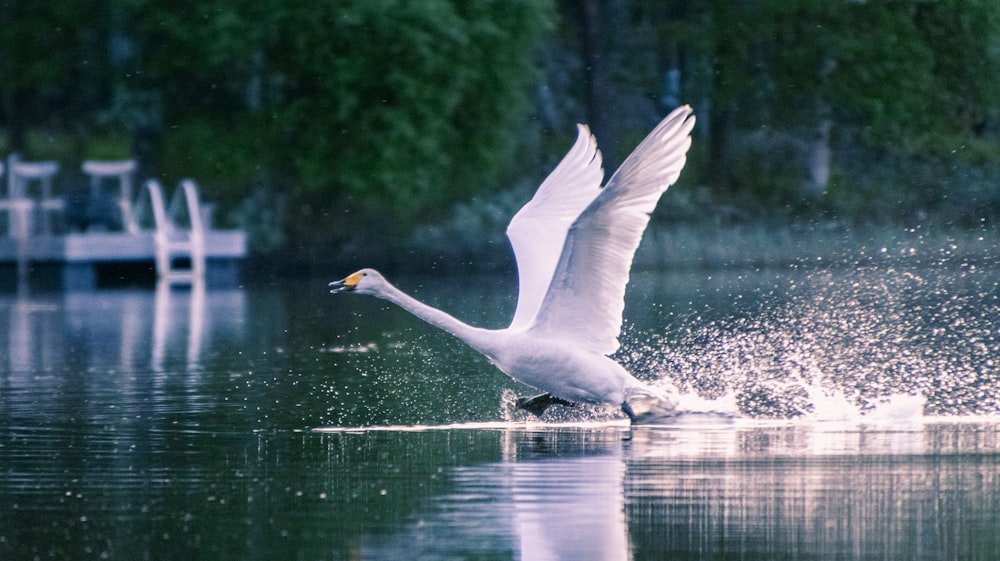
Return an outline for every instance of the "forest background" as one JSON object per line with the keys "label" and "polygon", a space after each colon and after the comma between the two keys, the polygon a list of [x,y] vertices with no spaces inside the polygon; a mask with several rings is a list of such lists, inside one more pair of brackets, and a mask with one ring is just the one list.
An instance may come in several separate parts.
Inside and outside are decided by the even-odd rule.
{"label": "forest background", "polygon": [[506,268],[513,262],[503,233],[506,223],[575,140],[575,122],[588,123],[598,138],[609,174],[652,127],[676,105],[691,103],[699,119],[687,168],[655,212],[648,241],[657,262],[701,265],[764,264],[818,257],[844,246],[881,248],[904,236],[995,236],[1000,201],[1000,3],[984,0],[867,1],[745,0],[630,1],[626,0],[84,0],[51,3],[0,0],[0,154],[64,161],[61,189],[86,181],[75,172],[83,159],[138,158],[142,175],[170,184],[191,176],[217,208],[216,223],[249,231],[257,272],[306,274],[362,264],[390,268]]}

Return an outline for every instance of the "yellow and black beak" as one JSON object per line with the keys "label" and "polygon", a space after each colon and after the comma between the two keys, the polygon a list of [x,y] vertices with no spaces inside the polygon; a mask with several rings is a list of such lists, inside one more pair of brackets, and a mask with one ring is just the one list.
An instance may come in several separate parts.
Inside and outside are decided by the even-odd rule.
{"label": "yellow and black beak", "polygon": [[338,281],[329,282],[330,293],[335,294],[354,291],[363,276],[363,273],[355,273],[343,279]]}

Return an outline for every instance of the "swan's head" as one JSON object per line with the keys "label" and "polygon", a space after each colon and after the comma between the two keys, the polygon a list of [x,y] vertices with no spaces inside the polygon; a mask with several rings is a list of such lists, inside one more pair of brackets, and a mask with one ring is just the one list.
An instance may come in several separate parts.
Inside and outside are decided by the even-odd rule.
{"label": "swan's head", "polygon": [[338,281],[329,282],[330,293],[335,294],[353,292],[363,294],[380,294],[382,287],[387,283],[380,273],[372,269],[362,269]]}

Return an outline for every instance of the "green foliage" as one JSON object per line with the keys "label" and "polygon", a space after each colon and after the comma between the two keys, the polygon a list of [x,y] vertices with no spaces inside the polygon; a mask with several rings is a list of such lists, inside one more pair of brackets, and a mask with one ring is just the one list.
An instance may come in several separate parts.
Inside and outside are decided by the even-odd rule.
{"label": "green foliage", "polygon": [[661,33],[673,38],[683,56],[681,65],[690,79],[683,85],[690,99],[711,99],[706,141],[711,148],[705,180],[714,184],[716,191],[743,203],[807,210],[817,202],[804,187],[809,179],[809,162],[820,125],[825,120],[833,126],[829,142],[833,177],[823,209],[874,217],[904,215],[916,207],[933,208],[947,194],[949,179],[946,173],[932,181],[914,176],[913,158],[930,157],[952,162],[957,170],[996,161],[1000,115],[1000,4],[984,1],[943,0],[930,2],[814,2],[807,0],[766,0],[726,2],[696,0],[685,5],[661,4],[638,7],[639,16],[664,22]]}
{"label": "green foliage", "polygon": [[210,185],[215,196],[229,203],[235,203],[244,197],[252,187],[267,177],[261,165],[266,159],[267,148],[266,141],[253,127],[254,122],[230,123],[206,115],[191,117],[167,132],[164,139],[159,169],[162,175],[171,180],[177,180],[187,177],[197,178],[201,183]]}
{"label": "green foliage", "polygon": [[100,45],[81,23],[89,21],[101,12],[101,0],[80,0],[73,2],[0,2],[0,125],[5,126],[8,149],[23,152],[27,157],[36,157],[30,150],[27,137],[29,125],[51,128],[60,128],[74,122],[94,96],[94,92],[87,86],[101,80],[100,64],[93,64],[95,56],[100,56]]}
{"label": "green foliage", "polygon": [[410,219],[476,193],[507,164],[516,144],[516,130],[527,102],[526,89],[532,79],[531,50],[545,22],[545,12],[531,2],[411,2],[377,1],[356,3],[353,10],[316,13],[314,2],[305,2],[306,9],[292,10],[287,28],[315,30],[287,37],[271,49],[279,67],[289,70],[286,91],[290,101],[279,110],[276,121],[287,133],[288,158],[300,181],[297,189],[302,194],[323,194],[333,187],[349,197],[395,210],[400,218]]}
{"label": "green foliage", "polygon": [[128,159],[132,156],[129,139],[121,134],[95,134],[88,135],[83,144],[83,150],[80,157],[85,160],[123,160]]}
{"label": "green foliage", "polygon": [[99,4],[98,0],[81,0],[72,2],[0,2],[0,20],[3,24],[3,31],[0,35],[0,88],[7,91],[36,89],[49,86],[73,74],[80,63],[78,49],[81,29],[78,22],[89,19],[96,11]]}
{"label": "green foliage", "polygon": [[381,211],[388,210],[404,224],[481,191],[509,165],[534,74],[532,56],[537,40],[551,22],[551,6],[530,0],[475,2],[440,0],[413,2],[397,0],[301,0],[252,3],[233,0],[193,3],[179,10],[174,2],[131,0],[149,33],[145,50],[154,78],[184,77],[171,95],[167,115],[176,120],[165,140],[167,166],[209,178],[228,192],[237,192],[256,177],[265,176],[302,202],[317,206],[358,205]]}
{"label": "green foliage", "polygon": [[[995,210],[1000,119],[1000,3],[984,0],[913,2],[774,0],[629,2],[595,1],[602,14],[594,59],[586,61],[582,48],[587,23],[577,2],[518,0],[82,0],[54,3],[0,2],[0,111],[4,150],[28,148],[27,157],[124,157],[131,152],[168,181],[194,176],[232,222],[261,225],[260,247],[277,248],[286,241],[344,246],[367,230],[394,242],[418,231],[418,245],[457,243],[473,248],[482,232],[496,229],[495,209],[512,185],[523,186],[543,162],[555,162],[565,149],[563,123],[602,122],[599,115],[581,115],[588,76],[601,76],[614,106],[587,109],[603,114],[606,161],[644,135],[661,110],[665,70],[680,70],[680,101],[692,102],[699,117],[694,148],[682,181],[700,190],[692,214],[710,206],[739,209],[726,216],[828,212],[875,220],[910,216],[976,201]],[[809,190],[811,151],[823,123],[830,123],[831,180],[824,196]],[[589,75],[585,66],[595,60],[608,66]],[[528,123],[533,102],[539,104],[539,122]],[[548,75],[539,89],[536,80],[543,69]]]}

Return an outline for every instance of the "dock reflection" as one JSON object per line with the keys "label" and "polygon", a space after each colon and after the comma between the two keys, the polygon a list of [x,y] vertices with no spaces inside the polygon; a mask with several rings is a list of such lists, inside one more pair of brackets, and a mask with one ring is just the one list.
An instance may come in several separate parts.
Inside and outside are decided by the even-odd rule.
{"label": "dock reflection", "polygon": [[205,284],[203,279],[196,281],[184,291],[176,290],[168,281],[160,280],[157,285],[155,295],[155,307],[153,331],[153,346],[151,356],[151,369],[156,372],[163,372],[170,341],[186,341],[186,370],[190,372],[199,368],[202,351],[206,317],[205,308]]}
{"label": "dock reflection", "polygon": [[155,373],[177,370],[195,373],[201,368],[205,349],[210,347],[214,338],[240,332],[246,322],[247,298],[243,289],[206,289],[204,283],[181,287],[160,283],[155,290],[118,290],[73,292],[0,298],[0,330],[7,335],[0,338],[0,361],[0,369],[15,375],[64,371],[111,371],[124,372],[151,371]]}

